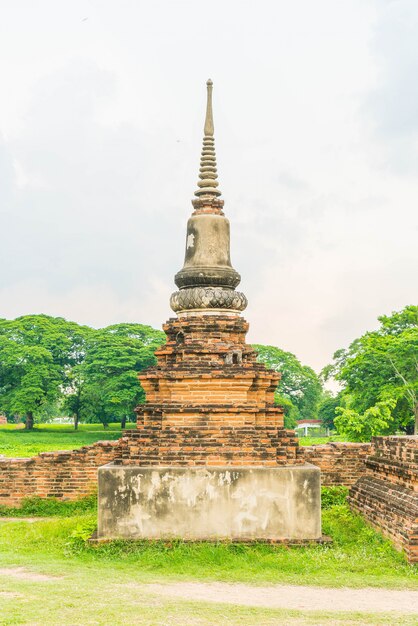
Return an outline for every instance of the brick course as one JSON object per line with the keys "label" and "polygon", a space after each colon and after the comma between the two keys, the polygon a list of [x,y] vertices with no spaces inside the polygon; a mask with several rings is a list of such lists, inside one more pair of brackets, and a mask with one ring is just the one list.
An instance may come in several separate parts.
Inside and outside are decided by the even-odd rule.
{"label": "brick course", "polygon": [[305,462],[311,463],[321,468],[321,481],[324,486],[342,485],[347,486],[351,486],[364,474],[366,457],[371,453],[371,443],[364,443],[333,442],[327,444],[308,446],[300,446],[297,453],[303,458]]}
{"label": "brick course", "polygon": [[373,437],[371,453],[365,463],[366,472],[353,486],[350,491],[349,502],[352,508],[363,515],[370,523],[393,541],[396,547],[404,551],[410,563],[418,563],[418,436],[398,437]]}
{"label": "brick course", "polygon": [[[63,500],[75,500],[95,492],[97,485],[97,469],[104,464],[119,460],[137,463],[142,462],[141,449],[144,444],[142,431],[125,431],[123,437],[117,441],[103,441],[71,451],[46,452],[32,458],[0,458],[0,505],[19,506],[23,499],[31,496],[48,497],[52,496]],[[364,464],[362,460],[365,450],[370,449],[370,444],[350,444],[334,443],[320,446],[300,447],[298,453],[304,460],[321,468],[322,485],[351,484],[364,473]],[[163,458],[167,464],[182,465],[222,465],[229,461],[227,456],[231,451],[223,447],[223,442],[217,441],[218,445],[203,457],[195,440],[182,447],[175,443],[175,433],[166,430],[165,439],[156,443],[149,440],[145,443],[149,448],[145,464],[148,465]],[[249,439],[240,451],[234,450],[232,455],[236,460],[233,464],[242,465],[252,464],[253,456],[252,434],[250,429],[246,432]],[[261,448],[255,453],[260,454],[263,446],[268,444],[268,437],[259,439]],[[232,442],[233,432],[225,431],[225,440],[229,437]],[[199,437],[199,433],[195,432],[192,436]],[[183,458],[180,452],[183,448]]]}
{"label": "brick course", "polygon": [[0,504],[8,506],[19,506],[24,498],[38,496],[43,498],[52,497],[65,500],[76,500],[95,492],[97,485],[97,468],[114,460],[118,453],[120,445],[119,441],[102,441],[95,444],[71,451],[46,452],[31,458],[0,458]]}
{"label": "brick course", "polygon": [[121,462],[128,464],[134,462],[144,465],[247,465],[272,466],[303,463],[303,458],[297,455],[297,440],[293,431],[286,430],[283,425],[283,409],[274,405],[274,393],[281,375],[257,362],[255,350],[244,342],[249,324],[238,315],[204,315],[196,313],[190,316],[170,319],[163,327],[167,337],[166,344],[156,351],[157,365],[140,373],[139,378],[146,394],[147,403],[137,408],[137,432],[130,433],[130,442],[125,444]]}

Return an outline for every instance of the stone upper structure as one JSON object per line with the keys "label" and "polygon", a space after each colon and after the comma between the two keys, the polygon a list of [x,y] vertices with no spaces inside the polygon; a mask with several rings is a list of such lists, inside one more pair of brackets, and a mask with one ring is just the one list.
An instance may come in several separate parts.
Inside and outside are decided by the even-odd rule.
{"label": "stone upper structure", "polygon": [[230,224],[223,212],[224,201],[220,199],[221,192],[218,188],[216,158],[214,143],[214,129],[212,107],[212,80],[207,80],[207,105],[203,144],[200,165],[198,188],[195,192],[196,199],[192,201],[194,211],[187,225],[186,246],[184,267],[175,275],[175,282],[179,290],[172,294],[170,303],[173,310],[179,314],[207,310],[212,310],[239,312],[246,308],[247,300],[244,294],[235,290],[241,279],[240,274],[231,266],[230,251]]}

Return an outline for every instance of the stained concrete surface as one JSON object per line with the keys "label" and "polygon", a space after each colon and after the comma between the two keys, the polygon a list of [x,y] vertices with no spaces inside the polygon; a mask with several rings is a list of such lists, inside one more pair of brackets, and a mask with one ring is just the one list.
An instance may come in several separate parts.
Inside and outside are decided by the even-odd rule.
{"label": "stained concrete surface", "polygon": [[320,470],[310,464],[269,468],[265,467],[147,467],[110,464],[99,468],[98,538],[145,538],[152,539],[181,538],[187,540],[224,539],[243,540],[318,540],[321,534],[320,493]]}

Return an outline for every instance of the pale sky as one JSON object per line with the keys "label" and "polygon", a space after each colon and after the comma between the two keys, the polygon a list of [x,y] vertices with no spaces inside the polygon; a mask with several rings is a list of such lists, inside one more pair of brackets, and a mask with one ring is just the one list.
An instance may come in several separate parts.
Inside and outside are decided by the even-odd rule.
{"label": "pale sky", "polygon": [[232,230],[232,262],[242,276],[241,287],[250,301],[244,316],[250,323],[249,341],[277,345],[318,370],[331,360],[333,352],[377,325],[376,317],[418,302],[418,2],[414,0],[186,0],[36,0],[0,0],[0,318],[42,312],[98,327],[128,320],[159,327],[172,314],[168,304],[175,273],[182,267],[186,225],[196,184],[203,131],[206,79],[214,80],[214,114],[219,180]]}

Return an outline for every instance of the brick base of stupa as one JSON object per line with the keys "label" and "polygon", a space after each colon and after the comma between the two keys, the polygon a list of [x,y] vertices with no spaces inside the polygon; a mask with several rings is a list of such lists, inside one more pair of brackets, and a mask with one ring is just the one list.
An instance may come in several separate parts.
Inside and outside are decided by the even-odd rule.
{"label": "brick base of stupa", "polygon": [[[159,538],[182,536],[185,523],[195,527],[189,535],[196,539],[214,538],[297,539],[317,540],[320,536],[320,481],[318,468],[305,464],[297,454],[297,442],[294,432],[283,428],[283,409],[274,405],[274,393],[281,375],[256,362],[256,352],[244,342],[249,324],[238,315],[211,315],[195,314],[168,320],[164,327],[168,342],[156,352],[157,364],[139,375],[148,402],[137,409],[137,430],[126,434],[118,463],[99,469],[99,537],[120,536]],[[223,519],[223,524],[214,526],[210,533],[204,519]],[[226,471],[231,483],[221,483]],[[167,533],[167,522],[170,518],[173,524]],[[222,509],[230,511],[222,517]],[[238,519],[247,520],[240,525]]]}

